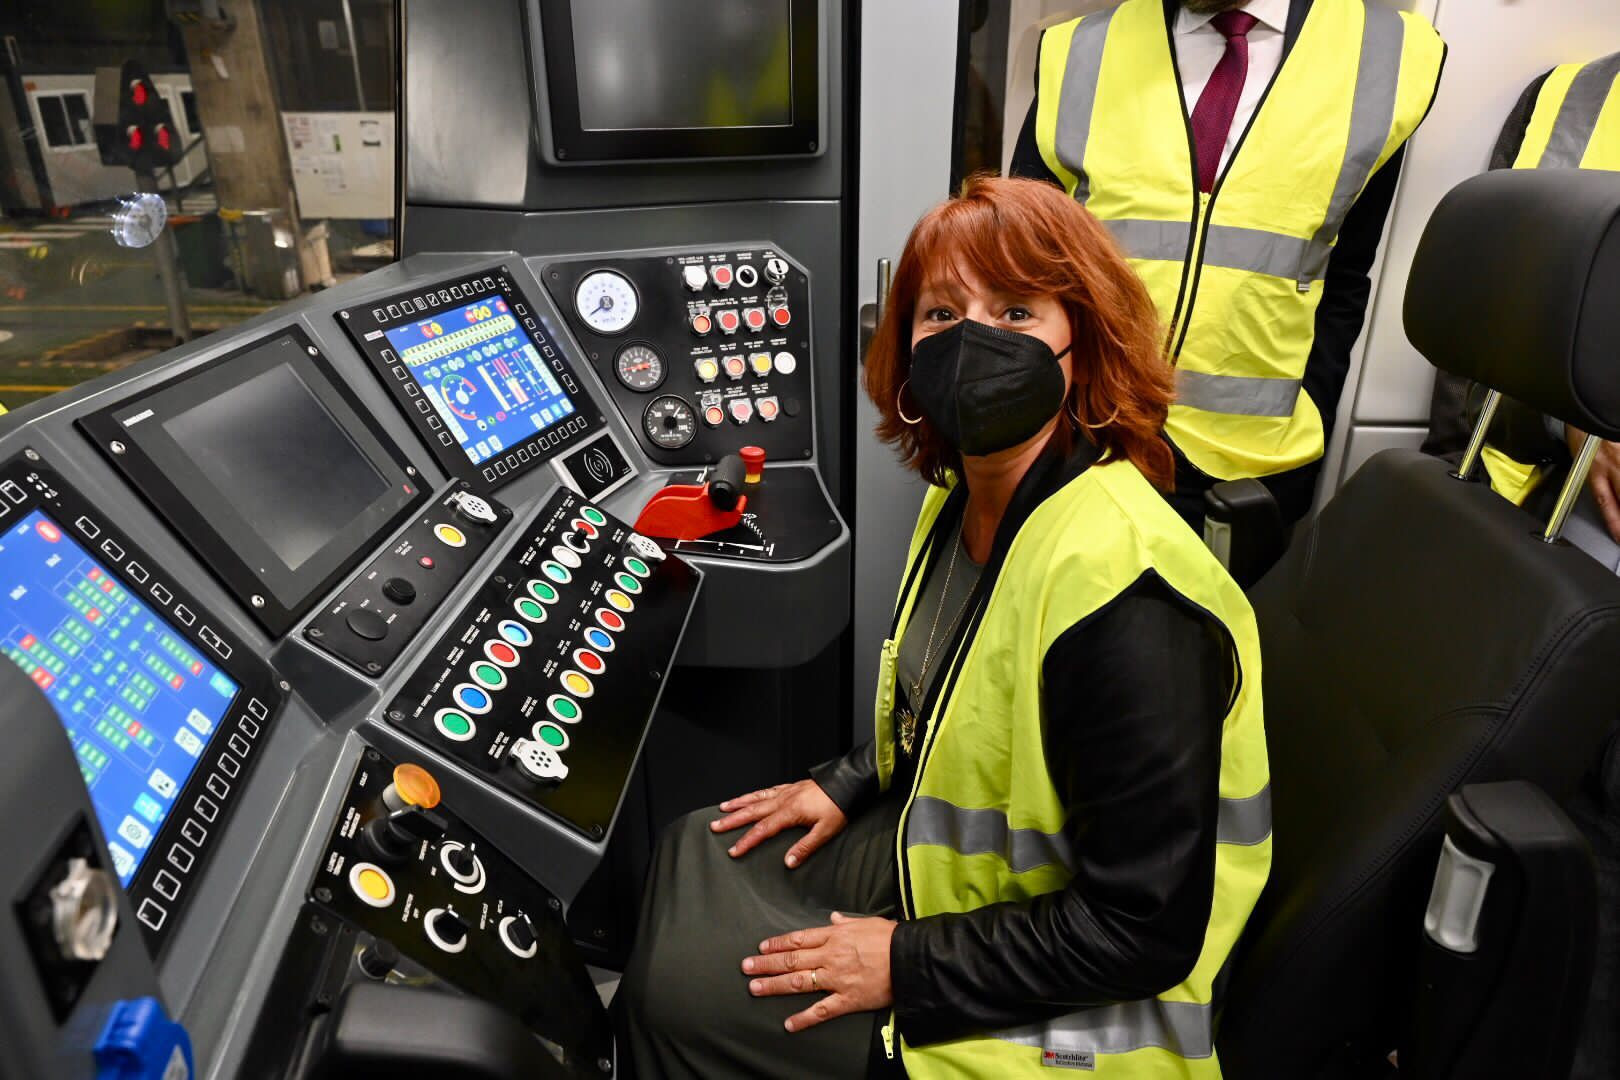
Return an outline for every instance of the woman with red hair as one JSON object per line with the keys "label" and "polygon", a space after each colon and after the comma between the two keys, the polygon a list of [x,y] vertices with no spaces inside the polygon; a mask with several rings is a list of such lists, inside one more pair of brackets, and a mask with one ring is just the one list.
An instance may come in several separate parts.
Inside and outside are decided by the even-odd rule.
{"label": "woman with red hair", "polygon": [[883,417],[877,431],[929,482],[882,657],[872,739],[799,781],[742,796],[679,822],[663,837],[650,882],[636,951],[620,992],[626,1050],[645,1076],[858,1076],[890,1068],[915,1076],[1040,1076],[1042,1066],[1068,1066],[1108,1076],[1219,1076],[1213,1037],[1216,980],[1265,881],[1270,863],[1269,791],[1254,618],[1241,592],[1165,499],[1174,463],[1161,431],[1174,386],[1151,299],[1104,227],[1055,187],[1033,181],[980,178],[923,217],[909,237],[866,368],[866,386]]}

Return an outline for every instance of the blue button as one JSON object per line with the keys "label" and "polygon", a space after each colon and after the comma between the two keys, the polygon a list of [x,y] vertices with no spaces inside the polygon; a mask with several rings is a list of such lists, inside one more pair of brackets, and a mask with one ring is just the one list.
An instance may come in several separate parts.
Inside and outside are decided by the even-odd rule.
{"label": "blue button", "polygon": [[518,622],[511,620],[504,620],[498,625],[498,630],[502,637],[512,644],[519,646],[526,646],[533,640],[533,636],[528,629]]}
{"label": "blue button", "polygon": [[606,650],[611,650],[613,645],[612,637],[606,631],[596,628],[589,628],[585,634],[586,640],[597,649]]}
{"label": "blue button", "polygon": [[490,703],[490,698],[484,691],[470,686],[464,686],[459,689],[457,696],[461,704],[469,709],[480,710],[486,709]]}

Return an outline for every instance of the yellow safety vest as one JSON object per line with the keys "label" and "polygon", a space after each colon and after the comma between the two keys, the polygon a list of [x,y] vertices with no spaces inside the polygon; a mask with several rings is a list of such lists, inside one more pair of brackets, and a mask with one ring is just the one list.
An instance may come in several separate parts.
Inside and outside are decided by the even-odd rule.
{"label": "yellow safety vest", "polygon": [[1301,390],[1326,268],[1344,218],[1370,178],[1419,126],[1433,100],[1444,54],[1443,42],[1423,17],[1356,0],[1316,0],[1233,157],[1209,194],[1198,192],[1191,137],[1162,0],[1128,0],[1114,8],[1053,27],[1042,36],[1035,138],[1046,164],[1074,196],[1108,225],[1147,284],[1171,333],[1169,349],[1178,371],[1178,401],[1170,410],[1166,433],[1192,464],[1218,479],[1268,475],[1309,464],[1324,453],[1324,427],[1316,404]]}
{"label": "yellow safety vest", "polygon": [[[1188,979],[1155,998],[1079,1010],[1048,1022],[902,1051],[908,1075],[924,1078],[1049,1076],[1042,1063],[1092,1069],[1101,1077],[1219,1077],[1213,1034],[1213,985],[1267,880],[1272,853],[1268,758],[1262,725],[1260,651],[1253,613],[1240,588],[1131,463],[1116,461],[1090,467],[1037,505],[1014,537],[975,629],[939,676],[941,689],[925,718],[927,735],[896,837],[904,913],[908,919],[969,910],[1000,901],[1020,901],[1063,888],[1072,876],[1065,808],[1048,770],[1042,739],[1041,662],[1053,641],[1152,570],[1181,595],[1219,619],[1235,642],[1238,690],[1223,725],[1219,786],[1221,800],[1212,909],[1201,955]],[[886,790],[893,776],[896,643],[903,635],[921,586],[918,566],[948,492],[937,487],[928,490],[912,541],[894,636],[883,648],[874,719],[880,782]]]}
{"label": "yellow safety vest", "polygon": [[[1586,63],[1565,64],[1554,69],[1543,82],[1513,167],[1517,169],[1575,168],[1620,171],[1620,52]],[[1482,461],[1493,490],[1515,504],[1521,506],[1543,481],[1546,471],[1538,464],[1517,461],[1489,444],[1483,448]]]}

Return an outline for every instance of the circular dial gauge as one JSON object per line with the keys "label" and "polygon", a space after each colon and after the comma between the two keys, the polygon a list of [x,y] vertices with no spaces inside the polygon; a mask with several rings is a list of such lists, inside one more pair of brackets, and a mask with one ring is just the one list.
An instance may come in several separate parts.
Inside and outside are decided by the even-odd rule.
{"label": "circular dial gauge", "polygon": [[654,348],[647,344],[639,342],[626,345],[618,351],[615,363],[616,374],[623,385],[636,392],[648,392],[658,387],[665,377],[666,369],[662,358]]}
{"label": "circular dial gauge", "polygon": [[639,302],[635,287],[629,279],[613,270],[599,270],[589,274],[580,281],[575,290],[575,301],[577,314],[593,330],[603,335],[621,333],[630,326],[638,314]]}
{"label": "circular dial gauge", "polygon": [[692,408],[684,399],[666,394],[651,402],[644,413],[643,423],[645,434],[658,447],[668,450],[677,450],[689,444],[696,434],[696,418]]}

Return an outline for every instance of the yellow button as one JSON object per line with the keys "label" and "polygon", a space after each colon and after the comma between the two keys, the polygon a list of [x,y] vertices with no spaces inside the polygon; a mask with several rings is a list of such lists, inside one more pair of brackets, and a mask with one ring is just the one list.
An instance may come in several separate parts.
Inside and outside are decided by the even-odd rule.
{"label": "yellow button", "polygon": [[574,672],[569,672],[562,679],[565,687],[577,696],[582,697],[589,697],[593,690],[590,680],[580,673]]}
{"label": "yellow button", "polygon": [[379,871],[367,868],[361,871],[357,877],[357,883],[362,891],[374,900],[384,900],[390,892],[390,884]]}
{"label": "yellow button", "polygon": [[762,352],[751,354],[750,363],[756,375],[763,377],[771,372],[773,364],[773,359],[770,353]]}
{"label": "yellow button", "polygon": [[465,545],[466,541],[465,535],[458,529],[448,524],[441,523],[434,526],[434,533],[439,540],[449,546],[459,548]]}
{"label": "yellow button", "polygon": [[441,791],[434,777],[423,768],[415,764],[407,763],[396,767],[393,774],[393,780],[396,792],[405,803],[427,809],[432,809],[438,805],[441,799]]}
{"label": "yellow button", "polygon": [[610,604],[621,611],[628,612],[632,610],[634,605],[629,596],[619,590],[609,590],[605,595]]}

